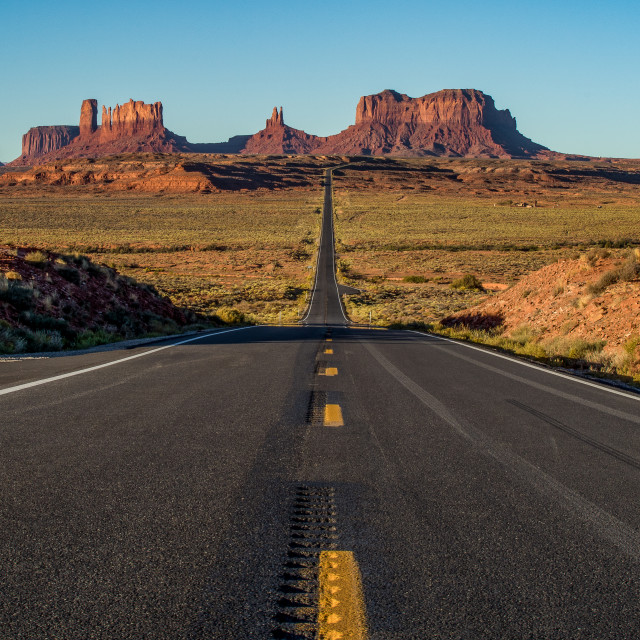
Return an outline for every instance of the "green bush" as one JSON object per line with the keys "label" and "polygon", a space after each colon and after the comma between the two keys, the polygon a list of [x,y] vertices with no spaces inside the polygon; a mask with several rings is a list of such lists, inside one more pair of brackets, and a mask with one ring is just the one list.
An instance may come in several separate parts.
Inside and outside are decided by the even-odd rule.
{"label": "green bush", "polygon": [[483,291],[485,290],[481,282],[475,275],[471,274],[465,274],[462,278],[455,280],[451,283],[451,287],[455,289],[464,290],[468,290]]}
{"label": "green bush", "polygon": [[244,313],[234,308],[225,308],[223,307],[216,310],[215,316],[224,324],[244,324],[248,322],[247,318]]}
{"label": "green bush", "polygon": [[524,346],[529,343],[535,342],[537,335],[536,331],[530,326],[525,324],[519,326],[510,333],[509,339],[521,346]]}
{"label": "green bush", "polygon": [[290,253],[291,259],[302,262],[306,262],[311,256],[310,252],[309,252],[303,247],[300,246],[293,249]]}
{"label": "green bush", "polygon": [[68,333],[70,330],[68,323],[65,319],[52,317],[47,315],[38,314],[28,311],[26,311],[20,314],[20,321],[28,327],[34,330],[47,330],[56,331],[62,334]]}
{"label": "green bush", "polygon": [[64,339],[58,331],[48,330],[40,330],[32,331],[27,329],[25,332],[29,351],[37,352],[42,351],[59,350],[63,348],[64,344]]}
{"label": "green bush", "polygon": [[96,330],[87,330],[78,335],[73,345],[74,348],[81,349],[89,348],[114,341],[117,336],[102,329]]}
{"label": "green bush", "polygon": [[603,341],[589,342],[582,339],[576,339],[570,344],[566,353],[566,356],[573,359],[585,359],[588,355],[601,352],[606,343]]}
{"label": "green bush", "polygon": [[620,270],[614,269],[604,273],[599,279],[598,281],[587,286],[587,290],[589,293],[597,295],[605,291],[610,286],[616,283],[620,278]]}
{"label": "green bush", "polygon": [[408,275],[403,278],[403,281],[409,283],[422,283],[427,282],[427,278],[423,276],[419,275]]}
{"label": "green bush", "polygon": [[74,284],[79,285],[81,282],[81,274],[77,269],[72,266],[68,265],[62,266],[56,266],[56,270],[59,275],[68,281]]}
{"label": "green bush", "polygon": [[629,254],[627,259],[621,267],[607,271],[601,276],[597,282],[588,285],[587,291],[592,294],[600,294],[608,288],[619,281],[627,282],[634,280],[640,276],[640,265],[637,261],[636,252],[634,251]]}
{"label": "green bush", "polygon": [[629,355],[633,355],[640,344],[640,336],[636,335],[632,335],[627,341],[624,345],[624,351]]}
{"label": "green bush", "polygon": [[9,327],[3,327],[0,331],[0,353],[10,354],[23,352],[26,348],[27,343],[25,339]]}
{"label": "green bush", "polygon": [[25,283],[19,280],[8,280],[3,277],[0,281],[0,300],[8,303],[16,309],[20,311],[26,311],[32,309],[35,304],[35,299],[38,294],[31,283]]}

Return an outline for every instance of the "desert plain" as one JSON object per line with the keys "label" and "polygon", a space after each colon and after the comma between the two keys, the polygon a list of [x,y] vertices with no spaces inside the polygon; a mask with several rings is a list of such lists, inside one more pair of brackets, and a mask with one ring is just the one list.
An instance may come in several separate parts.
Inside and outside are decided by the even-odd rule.
{"label": "desert plain", "polygon": [[360,291],[343,298],[349,317],[355,323],[424,329],[482,342],[546,362],[634,382],[640,382],[638,250],[640,234],[640,161],[607,159],[522,159],[373,157],[138,153],[95,158],[60,160],[37,166],[0,168],[0,237],[5,251],[23,252],[38,250],[68,254],[81,254],[143,284],[152,285],[174,304],[199,314],[200,319],[228,323],[291,323],[303,315],[312,283],[319,230],[324,170],[333,168],[338,280]]}

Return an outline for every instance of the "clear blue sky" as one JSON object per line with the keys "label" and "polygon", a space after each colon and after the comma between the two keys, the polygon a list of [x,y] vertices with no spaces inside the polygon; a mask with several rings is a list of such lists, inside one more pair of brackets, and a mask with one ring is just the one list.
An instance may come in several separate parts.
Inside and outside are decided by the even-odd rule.
{"label": "clear blue sky", "polygon": [[284,107],[285,123],[320,136],[336,133],[353,123],[358,97],[390,88],[415,97],[446,88],[477,88],[493,96],[499,108],[510,108],[523,134],[555,150],[599,156],[640,157],[640,4],[637,0],[475,1],[385,0],[299,1],[223,0],[74,2],[0,0],[0,160],[9,161],[20,154],[21,135],[34,125],[77,124],[82,99],[90,97],[110,106],[132,99],[164,102],[165,126],[195,142],[218,142],[232,135],[259,131],[275,105]]}

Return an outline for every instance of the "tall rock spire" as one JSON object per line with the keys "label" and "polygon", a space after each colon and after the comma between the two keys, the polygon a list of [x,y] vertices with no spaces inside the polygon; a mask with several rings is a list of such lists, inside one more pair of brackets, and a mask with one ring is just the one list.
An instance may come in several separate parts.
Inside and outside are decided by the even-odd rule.
{"label": "tall rock spire", "polygon": [[266,124],[267,128],[277,126],[284,126],[283,115],[283,110],[281,106],[278,112],[278,107],[274,107],[272,113],[271,118],[267,119]]}
{"label": "tall rock spire", "polygon": [[82,104],[79,127],[81,137],[82,136],[89,136],[97,130],[97,99],[85,99]]}

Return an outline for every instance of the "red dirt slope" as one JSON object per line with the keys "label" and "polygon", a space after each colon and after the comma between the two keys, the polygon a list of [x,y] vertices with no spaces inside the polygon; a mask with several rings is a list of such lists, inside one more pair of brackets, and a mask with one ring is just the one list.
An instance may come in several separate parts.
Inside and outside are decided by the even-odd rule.
{"label": "red dirt slope", "polygon": [[445,319],[442,324],[446,326],[466,326],[471,328],[502,331],[502,336],[541,347],[547,354],[574,357],[602,363],[613,369],[640,377],[640,256],[640,250],[636,249],[615,259],[605,250],[593,250],[577,259],[559,261],[525,277],[510,289],[489,298],[479,305]]}
{"label": "red dirt slope", "polygon": [[93,263],[83,256],[62,256],[52,253],[19,249],[0,248],[0,353],[53,350],[69,347],[86,347],[123,338],[130,338],[150,333],[172,333],[195,319],[194,315],[179,309],[149,286],[137,284],[134,280],[119,275],[111,268]]}

